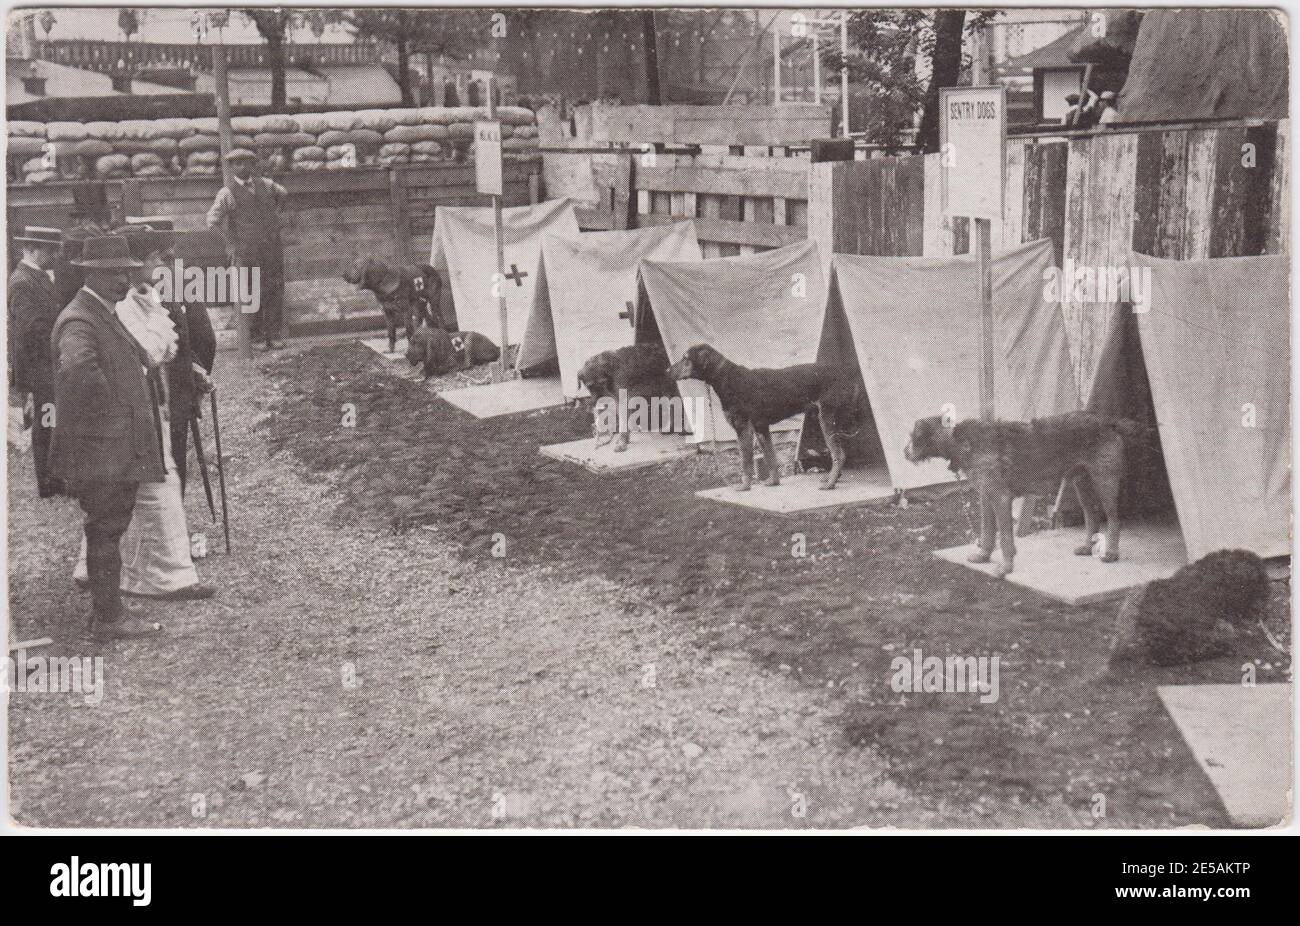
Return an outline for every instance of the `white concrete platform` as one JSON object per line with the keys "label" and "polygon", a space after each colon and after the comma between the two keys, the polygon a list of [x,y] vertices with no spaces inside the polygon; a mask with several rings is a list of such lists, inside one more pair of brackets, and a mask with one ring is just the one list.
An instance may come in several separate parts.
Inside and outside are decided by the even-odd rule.
{"label": "white concrete platform", "polygon": [[698,453],[697,448],[682,435],[633,432],[626,451],[615,453],[612,441],[596,448],[596,438],[591,438],[540,447],[540,453],[550,458],[579,465],[594,473],[600,474],[629,471],[652,466]]}
{"label": "white concrete platform", "polygon": [[1292,685],[1272,684],[1249,687],[1233,685],[1158,686],[1159,696],[1201,768],[1213,784],[1231,820],[1239,826],[1260,827],[1273,826],[1288,820],[1290,811],[1292,721],[1291,717]]}
{"label": "white concrete platform", "polygon": [[737,491],[734,484],[695,492],[697,497],[756,510],[785,515],[833,510],[888,501],[894,497],[894,490],[885,466],[864,469],[844,470],[834,490],[822,490],[819,485],[825,473],[802,473],[783,477],[779,486],[769,487],[756,480],[748,492]]}
{"label": "white concrete platform", "polygon": [[[1123,597],[1130,589],[1150,581],[1167,577],[1187,563],[1186,549],[1176,520],[1162,522],[1129,522],[1122,526],[1119,545],[1120,560],[1104,564],[1097,555],[1086,557],[1073,555],[1083,540],[1082,526],[1043,531],[1016,539],[1017,552],[1014,569],[1007,581],[1071,605],[1081,605]],[[975,548],[974,543],[934,552],[939,558],[993,576],[1001,558],[1000,550],[995,549],[991,562],[983,564],[968,563],[966,558]]]}
{"label": "white concrete platform", "polygon": [[504,416],[562,406],[566,403],[560,378],[554,377],[522,378],[438,392],[438,396],[461,409],[480,419]]}
{"label": "white concrete platform", "polygon": [[405,363],[405,354],[407,347],[406,337],[399,337],[396,343],[396,351],[391,353],[387,351],[388,342],[386,336],[371,338],[362,338],[360,342],[386,359],[395,361],[399,360]]}

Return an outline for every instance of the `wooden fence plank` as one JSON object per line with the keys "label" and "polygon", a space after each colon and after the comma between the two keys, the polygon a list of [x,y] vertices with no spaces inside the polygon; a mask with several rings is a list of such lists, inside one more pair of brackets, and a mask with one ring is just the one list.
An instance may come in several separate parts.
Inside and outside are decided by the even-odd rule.
{"label": "wooden fence plank", "polygon": [[[676,160],[669,164],[658,163],[653,167],[638,168],[638,187],[645,189],[655,189],[702,194],[757,196],[778,196],[801,199],[806,198],[807,182],[807,163],[796,159],[756,158],[728,158],[721,164],[688,165]],[[788,166],[774,168],[769,165],[784,161],[797,167],[793,170]]]}
{"label": "wooden fence plank", "polygon": [[1161,133],[1147,133],[1139,136],[1135,173],[1134,224],[1131,249],[1140,254],[1156,256],[1161,191],[1160,184],[1164,139]]}
{"label": "wooden fence plank", "polygon": [[[837,164],[833,162],[810,164],[805,222],[808,237],[817,242],[824,270],[829,266],[830,255],[834,252],[834,224],[835,204],[833,198],[833,178]],[[792,218],[791,212],[787,206],[787,219]]]}
{"label": "wooden fence plank", "polygon": [[1274,170],[1270,185],[1270,199],[1268,229],[1265,244],[1265,253],[1280,254],[1289,253],[1291,209],[1289,195],[1289,154],[1290,150],[1289,135],[1289,120],[1284,120],[1277,125],[1274,155]]}
{"label": "wooden fence plank", "polygon": [[1005,150],[1005,174],[1003,219],[998,230],[994,231],[994,240],[999,243],[1000,250],[1014,248],[1023,242],[1025,164],[1025,144],[1012,139],[1008,141]]}
{"label": "wooden fence plank", "polygon": [[1160,134],[1161,146],[1161,158],[1157,182],[1159,199],[1157,211],[1156,235],[1151,254],[1160,258],[1179,259],[1183,258],[1187,186],[1188,133],[1184,131],[1173,131]]}
{"label": "wooden fence plank", "polygon": [[936,153],[920,156],[923,163],[923,214],[922,255],[929,257],[951,256],[954,252],[953,230],[951,222],[942,214],[941,192],[941,154]]}
{"label": "wooden fence plank", "polygon": [[404,175],[401,171],[389,170],[391,216],[393,243],[394,250],[400,261],[405,262],[411,260],[412,246],[410,216],[408,208]]}
{"label": "wooden fence plank", "polygon": [[1210,225],[1212,220],[1217,152],[1216,129],[1190,130],[1187,134],[1187,149],[1185,203],[1183,218],[1183,238],[1182,259],[1202,259],[1210,257]]}
{"label": "wooden fence plank", "polygon": [[[697,218],[695,222],[697,237],[702,241],[708,241],[726,245],[775,248],[804,241],[807,236],[804,229],[723,219]],[[637,217],[643,227],[671,224],[681,220],[669,215],[652,214]]]}
{"label": "wooden fence plank", "polygon": [[1064,258],[1066,183],[1068,163],[1068,144],[1060,142],[1027,146],[1026,154],[1026,179],[1024,225],[1023,238],[1027,241],[1049,238],[1053,240],[1056,266],[1061,266]]}

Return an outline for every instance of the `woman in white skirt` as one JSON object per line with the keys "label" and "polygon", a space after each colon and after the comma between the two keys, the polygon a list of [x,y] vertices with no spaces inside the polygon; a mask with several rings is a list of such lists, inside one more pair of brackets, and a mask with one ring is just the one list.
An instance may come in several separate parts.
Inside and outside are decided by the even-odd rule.
{"label": "woman in white skirt", "polygon": [[[216,588],[200,582],[191,557],[191,544],[185,519],[180,478],[172,455],[166,395],[160,395],[158,403],[166,481],[140,483],[130,525],[121,541],[121,590],[124,595],[166,599],[198,599],[212,597]],[[154,270],[161,266],[171,271],[173,260],[171,232],[154,230],[145,223],[118,230],[129,237],[132,255],[144,263],[136,286],[115,308],[119,320],[140,345],[150,371],[159,370],[176,356],[178,333],[154,287]],[[87,581],[85,537],[74,573],[75,582],[84,587]],[[152,377],[165,391],[166,375]]]}

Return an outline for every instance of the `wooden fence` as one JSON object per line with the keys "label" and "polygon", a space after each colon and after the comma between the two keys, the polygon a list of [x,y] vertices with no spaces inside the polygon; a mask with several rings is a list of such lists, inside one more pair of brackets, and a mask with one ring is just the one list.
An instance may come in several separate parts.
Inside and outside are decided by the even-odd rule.
{"label": "wooden fence", "polygon": [[[1054,241],[1058,266],[1095,267],[1125,265],[1131,252],[1172,259],[1198,259],[1287,252],[1289,232],[1288,122],[1248,125],[1106,132],[1064,141],[1009,140],[1006,150],[1006,214],[992,229],[994,250],[1045,237]],[[834,252],[887,256],[943,256],[969,252],[969,223],[942,216],[939,154],[810,165],[808,234]],[[1086,305],[1066,304],[1064,308],[1081,389],[1088,387],[1111,315]]]}
{"label": "wooden fence", "polygon": [[728,155],[620,154],[593,156],[593,178],[601,200],[598,206],[578,208],[579,225],[585,230],[651,227],[694,218],[704,257],[728,256],[770,249],[801,241],[807,237],[807,195],[808,161],[804,158],[736,156]]}
{"label": "wooden fence", "polygon": [[579,201],[578,220],[584,230],[637,228],[693,219],[705,257],[728,256],[783,246],[807,238],[807,190],[809,161],[806,152],[795,156],[787,146],[830,133],[829,109],[817,105],[696,107],[692,106],[604,106],[593,104],[576,111],[577,135],[571,135],[544,112],[538,116],[544,147],[544,174],[547,198],[569,196]]}
{"label": "wooden fence", "polygon": [[[282,174],[275,177],[290,193],[281,217],[286,266],[286,316],[293,331],[374,327],[380,310],[373,297],[344,282],[341,276],[356,257],[369,255],[411,263],[425,263],[429,259],[436,206],[489,206],[491,198],[475,192],[474,165],[447,163]],[[206,228],[206,214],[220,186],[219,177],[109,180],[105,184],[113,215],[170,216],[177,230],[177,254],[187,265],[218,266],[226,260],[220,235]],[[10,236],[25,223],[69,228],[73,183],[8,187],[7,226]],[[539,194],[537,162],[505,163],[505,205],[521,205],[536,201]],[[22,255],[9,241],[10,267]],[[225,308],[212,307],[220,317]]]}

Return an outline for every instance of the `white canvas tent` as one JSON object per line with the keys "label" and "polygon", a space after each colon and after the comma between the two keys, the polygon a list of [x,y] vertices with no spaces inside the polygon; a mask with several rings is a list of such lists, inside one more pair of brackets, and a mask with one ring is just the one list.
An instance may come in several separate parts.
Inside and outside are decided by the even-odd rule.
{"label": "white canvas tent", "polygon": [[[689,262],[641,261],[636,338],[652,337],[651,331],[655,325],[672,362],[694,344],[709,343],[730,360],[743,366],[775,368],[816,361],[822,308],[827,294],[817,245],[812,240],[757,254]],[[717,396],[701,382],[687,379],[680,384],[695,442],[735,440],[735,433],[726,422]]]}
{"label": "white canvas tent", "polygon": [[1243,548],[1265,557],[1288,555],[1291,549],[1289,263],[1286,255],[1179,261],[1133,255],[1130,265],[1151,267],[1152,289],[1149,311],[1136,313],[1138,332],[1168,478],[1189,560],[1220,549]]}
{"label": "white canvas tent", "polygon": [[[890,476],[896,490],[944,483],[955,478],[942,460],[914,465],[902,455],[916,419],[949,412],[958,420],[978,416],[980,330],[974,257],[877,257],[836,254],[834,258],[824,331],[826,340],[842,340],[840,318],[846,321]],[[1044,299],[1044,272],[1054,261],[1051,241],[1042,239],[992,256],[995,345],[995,416],[1018,421],[1066,412],[1077,407],[1077,395],[1060,306]],[[839,345],[826,342],[819,356],[832,360]]]}
{"label": "white canvas tent", "polygon": [[517,361],[519,370],[535,369],[557,360],[565,397],[571,399],[585,394],[576,377],[583,363],[593,355],[632,344],[634,335],[629,308],[637,299],[637,270],[642,259],[689,262],[701,260],[693,223],[687,222],[627,231],[589,232],[577,238],[544,234],[536,286]]}
{"label": "white canvas tent", "polygon": [[523,335],[525,322],[534,297],[542,236],[548,234],[575,239],[580,234],[571,200],[563,199],[527,206],[503,209],[504,261],[507,279],[494,281],[497,274],[493,209],[486,207],[436,207],[430,264],[450,282],[459,330],[479,332],[497,342],[500,338],[498,298],[493,291],[495,281],[506,298],[510,343],[518,343]]}

